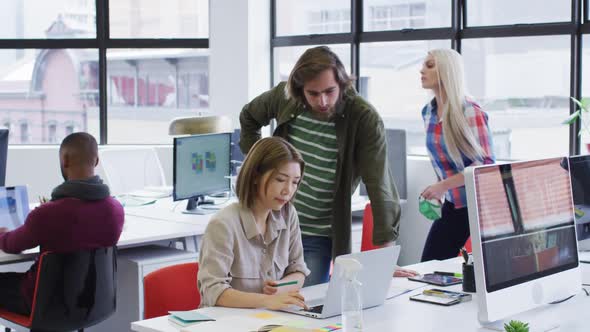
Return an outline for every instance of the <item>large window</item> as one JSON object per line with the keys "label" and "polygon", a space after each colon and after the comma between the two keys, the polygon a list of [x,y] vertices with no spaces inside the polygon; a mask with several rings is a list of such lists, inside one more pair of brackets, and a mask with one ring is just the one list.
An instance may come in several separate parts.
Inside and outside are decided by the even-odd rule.
{"label": "large window", "polygon": [[468,26],[486,26],[516,24],[551,23],[556,22],[566,22],[571,20],[571,1],[557,0],[520,0],[516,1],[510,0],[497,0],[489,1],[483,0],[477,1],[466,1],[467,22]]}
{"label": "large window", "polygon": [[469,91],[487,112],[494,139],[494,144],[499,158],[510,158],[529,159],[568,154],[568,127],[561,124],[569,115],[569,102],[570,59],[569,52],[570,40],[569,36],[552,36],[550,37],[522,37],[471,39],[463,41],[462,50]]}
{"label": "large window", "polygon": [[[590,138],[583,135],[579,138],[570,128],[562,123],[575,108],[569,97],[590,97],[590,84],[583,84],[588,65],[581,66],[590,60],[585,34],[590,34],[590,23],[582,17],[582,6],[588,2],[584,0],[462,1],[413,0],[313,1],[298,1],[274,0],[274,33],[271,42],[274,51],[273,68],[275,83],[286,78],[299,54],[312,45],[324,44],[333,48],[357,79],[355,88],[379,111],[387,128],[401,128],[407,131],[408,152],[412,154],[425,154],[425,136],[420,111],[433,96],[421,88],[419,70],[428,51],[437,48],[452,48],[463,54],[468,93],[488,114],[497,157],[501,159],[525,159],[587,152],[585,143],[590,143]],[[343,26],[342,13],[350,14],[348,25]],[[317,13],[322,13],[323,20],[315,20]],[[582,48],[582,56],[578,57],[577,50]]]}
{"label": "large window", "polygon": [[10,144],[57,144],[69,133],[77,131],[90,132],[102,143],[129,144],[171,143],[171,139],[167,134],[168,122],[176,116],[188,116],[209,113],[208,61],[208,4],[208,0],[3,0],[0,5],[0,108],[1,123],[11,127]]}
{"label": "large window", "polygon": [[330,0],[326,1],[308,0],[275,0],[276,12],[276,35],[282,36],[291,35],[319,34],[349,32],[351,31],[351,21],[350,0]]}
{"label": "large window", "polygon": [[406,129],[408,153],[419,154],[426,154],[424,144],[425,140],[424,127],[421,121],[421,109],[432,96],[429,92],[421,88],[420,71],[425,56],[430,48],[450,48],[450,42],[446,40],[433,40],[431,41],[408,41],[369,43],[361,44],[360,56],[359,89],[362,95],[374,105],[381,115],[387,128],[402,128]]}
{"label": "large window", "polygon": [[365,0],[363,3],[363,19],[364,31],[376,31],[425,28],[434,27],[449,27],[451,24],[451,1],[429,0],[407,0],[403,1],[397,0]]}

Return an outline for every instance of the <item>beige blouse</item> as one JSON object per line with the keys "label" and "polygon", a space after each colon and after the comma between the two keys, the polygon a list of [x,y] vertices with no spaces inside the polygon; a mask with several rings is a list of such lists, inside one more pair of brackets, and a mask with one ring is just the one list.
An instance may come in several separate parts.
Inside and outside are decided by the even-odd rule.
{"label": "beige blouse", "polygon": [[258,232],[253,214],[249,209],[241,207],[238,202],[228,206],[214,215],[208,225],[202,240],[202,247],[199,254],[198,287],[201,294],[201,307],[214,306],[224,290],[230,287],[240,291],[257,293],[261,293],[265,280],[278,280],[294,272],[301,272],[307,276],[311,272],[304,263],[301,236],[297,214],[294,208],[290,203],[285,205],[280,211],[271,211],[267,221],[267,229],[264,237]]}

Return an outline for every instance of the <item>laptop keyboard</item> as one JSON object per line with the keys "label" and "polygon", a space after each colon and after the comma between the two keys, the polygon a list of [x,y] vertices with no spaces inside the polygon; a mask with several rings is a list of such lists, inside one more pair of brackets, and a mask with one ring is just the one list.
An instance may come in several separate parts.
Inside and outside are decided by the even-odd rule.
{"label": "laptop keyboard", "polygon": [[321,314],[323,309],[323,305],[316,305],[318,306],[309,307],[309,309],[307,310],[302,310],[304,311],[314,313]]}

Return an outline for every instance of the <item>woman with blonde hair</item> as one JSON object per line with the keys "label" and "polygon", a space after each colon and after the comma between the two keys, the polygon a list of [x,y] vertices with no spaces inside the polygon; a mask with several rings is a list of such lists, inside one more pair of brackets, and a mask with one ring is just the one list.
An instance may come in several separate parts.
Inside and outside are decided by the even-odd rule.
{"label": "woman with blonde hair", "polygon": [[436,49],[429,52],[420,71],[422,88],[432,90],[434,97],[421,111],[426,131],[426,146],[438,181],[424,189],[421,195],[424,199],[443,201],[441,217],[434,221],[427,237],[422,256],[422,261],[455,257],[470,236],[463,170],[469,166],[495,163],[495,157],[492,150],[492,138],[488,123],[488,117],[478,104],[466,96],[464,81],[463,61],[460,54],[450,49]]}
{"label": "woman with blonde hair", "polygon": [[258,141],[253,145],[245,159],[237,179],[236,190],[239,202],[228,206],[213,216],[204,234],[199,259],[198,285],[202,298],[201,306],[223,306],[228,307],[280,309],[293,305],[306,308],[303,298],[299,292],[305,278],[310,272],[303,259],[303,250],[297,214],[291,202],[303,175],[304,162],[299,152],[284,139],[277,137],[268,137]]}

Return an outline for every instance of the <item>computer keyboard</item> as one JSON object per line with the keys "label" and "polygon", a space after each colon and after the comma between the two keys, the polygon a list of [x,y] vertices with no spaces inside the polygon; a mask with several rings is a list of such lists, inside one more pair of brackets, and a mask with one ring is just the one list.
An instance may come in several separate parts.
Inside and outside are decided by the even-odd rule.
{"label": "computer keyboard", "polygon": [[318,306],[309,307],[308,310],[301,309],[304,311],[314,313],[321,314],[323,309],[323,305],[316,305]]}

